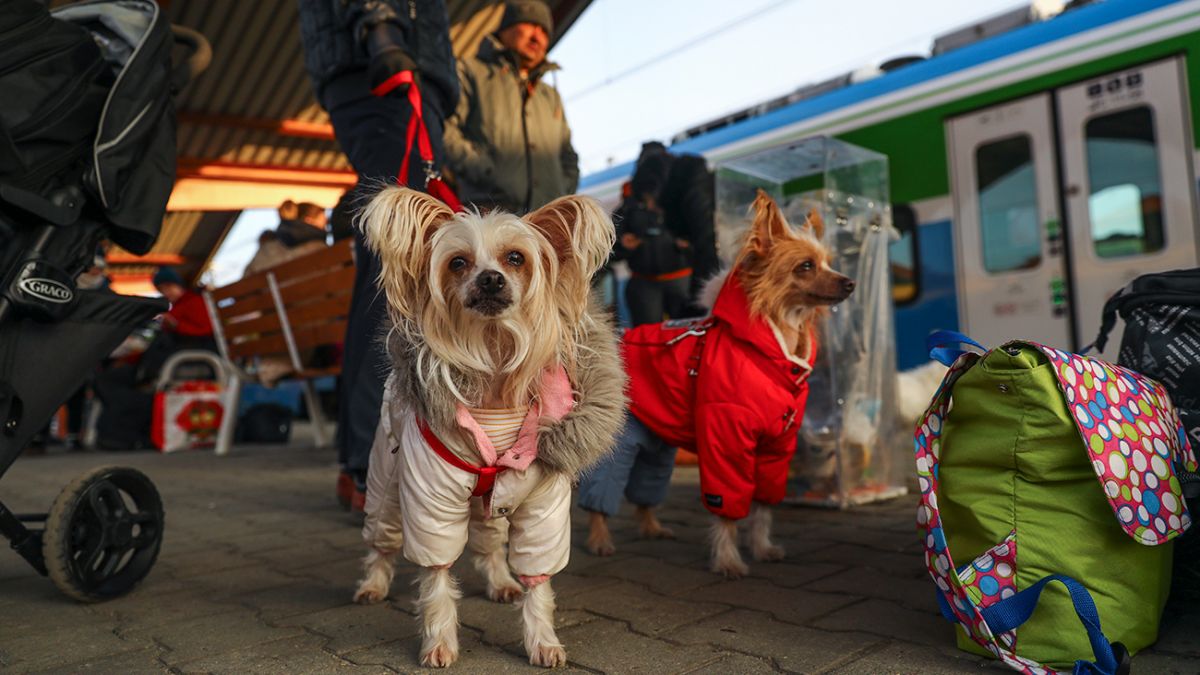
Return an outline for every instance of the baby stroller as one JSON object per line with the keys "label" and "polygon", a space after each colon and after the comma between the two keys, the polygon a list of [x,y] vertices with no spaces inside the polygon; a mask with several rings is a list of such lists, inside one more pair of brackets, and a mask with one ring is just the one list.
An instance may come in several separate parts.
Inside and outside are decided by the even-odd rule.
{"label": "baby stroller", "polygon": [[[0,477],[5,473],[29,441],[94,368],[131,330],[166,309],[165,302],[76,289],[75,278],[90,264],[101,238],[110,240],[135,253],[146,253],[155,242],[174,180],[175,136],[174,93],[203,68],[211,51],[201,35],[168,25],[154,0],[88,0],[49,11],[37,0],[5,0],[0,19]],[[156,488],[144,474],[130,468],[104,467],[82,474],[64,489],[47,514],[15,515],[0,503],[0,531],[32,566],[74,599],[92,601],[120,596],[147,575],[157,556],[163,533],[163,508]],[[189,58],[173,67],[172,53],[177,45]]]}

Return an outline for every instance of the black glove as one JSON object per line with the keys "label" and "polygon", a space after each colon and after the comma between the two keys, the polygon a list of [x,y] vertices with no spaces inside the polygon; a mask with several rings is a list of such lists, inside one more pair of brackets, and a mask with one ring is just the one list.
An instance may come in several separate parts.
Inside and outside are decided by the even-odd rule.
{"label": "black glove", "polygon": [[[368,35],[368,48],[370,55],[370,62],[368,70],[369,84],[373,91],[398,73],[409,71],[413,72],[413,81],[420,86],[418,65],[403,48],[403,34],[396,25],[384,22],[374,27]],[[403,95],[408,88],[405,84],[393,88],[384,95]]]}

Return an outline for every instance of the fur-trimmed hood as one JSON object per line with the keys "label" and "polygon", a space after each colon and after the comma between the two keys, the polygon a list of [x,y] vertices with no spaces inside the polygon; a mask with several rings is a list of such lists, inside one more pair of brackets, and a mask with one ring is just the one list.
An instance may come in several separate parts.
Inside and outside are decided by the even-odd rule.
{"label": "fur-trimmed hood", "polygon": [[[572,385],[575,404],[571,411],[557,421],[544,417],[538,435],[538,461],[550,469],[574,478],[608,454],[624,421],[626,405],[625,390],[626,378],[618,353],[616,333],[607,315],[594,298],[589,307],[589,319],[577,333],[577,365],[567,373]],[[469,451],[464,459],[478,463],[480,457],[473,438],[456,422],[455,413],[459,401],[447,385],[439,379],[422,383],[418,374],[415,337],[395,327],[387,336],[387,346],[393,367],[393,390],[398,400],[386,402],[389,413],[394,417],[411,408],[428,423],[432,431],[456,452]]]}

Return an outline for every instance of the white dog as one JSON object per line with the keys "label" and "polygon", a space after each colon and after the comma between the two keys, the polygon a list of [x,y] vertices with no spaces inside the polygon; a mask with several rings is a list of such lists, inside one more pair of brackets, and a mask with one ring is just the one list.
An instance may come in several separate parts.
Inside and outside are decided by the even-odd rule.
{"label": "white dog", "polygon": [[552,667],[566,663],[566,654],[553,629],[554,596],[548,579],[566,566],[569,554],[571,482],[578,473],[610,451],[624,415],[624,377],[616,351],[616,335],[602,312],[589,303],[591,278],[611,251],[615,234],[611,222],[591,198],[564,197],[523,218],[503,213],[454,213],[428,195],[404,188],[383,188],[359,218],[369,245],[381,260],[380,280],[394,325],[387,342],[393,363],[370,464],[364,536],[370,548],[355,600],[375,603],[388,595],[396,553],[422,567],[417,606],[423,629],[421,664],[443,668],[457,660],[457,583],[448,571],[469,543],[493,601],[521,599],[525,645],[531,664]]}

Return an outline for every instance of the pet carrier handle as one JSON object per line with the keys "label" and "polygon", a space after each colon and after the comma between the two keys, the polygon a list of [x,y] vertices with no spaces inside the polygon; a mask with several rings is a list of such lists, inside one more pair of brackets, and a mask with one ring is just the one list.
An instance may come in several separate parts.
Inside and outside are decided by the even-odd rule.
{"label": "pet carrier handle", "polygon": [[966,350],[951,345],[968,345],[973,346],[986,353],[986,348],[966,335],[956,331],[940,330],[932,333],[927,337],[927,346],[930,358],[950,367]]}
{"label": "pet carrier handle", "polygon": [[1073,578],[1062,575],[1050,575],[1012,596],[980,610],[980,614],[994,634],[1010,631],[1025,623],[1033,614],[1043,589],[1051,582],[1057,581],[1066,587],[1076,612],[1087,631],[1096,661],[1092,662],[1081,660],[1077,661],[1073,672],[1077,675],[1127,675],[1129,671],[1129,655],[1122,643],[1110,643],[1103,633],[1097,608],[1090,594],[1084,586]]}

